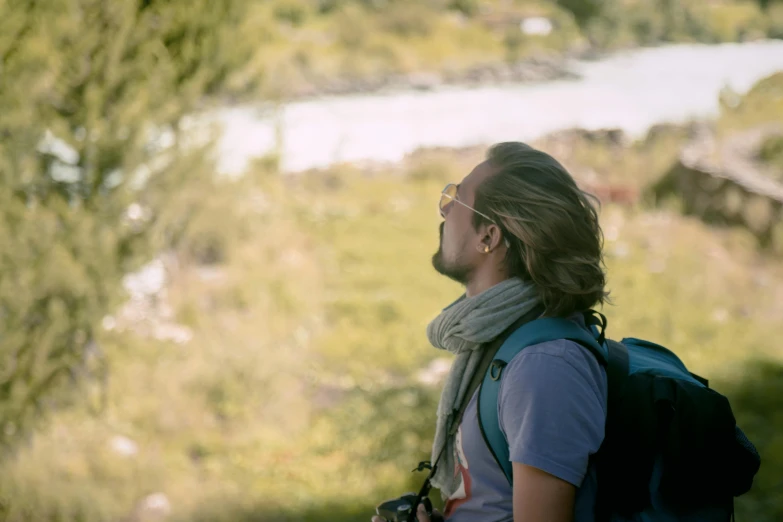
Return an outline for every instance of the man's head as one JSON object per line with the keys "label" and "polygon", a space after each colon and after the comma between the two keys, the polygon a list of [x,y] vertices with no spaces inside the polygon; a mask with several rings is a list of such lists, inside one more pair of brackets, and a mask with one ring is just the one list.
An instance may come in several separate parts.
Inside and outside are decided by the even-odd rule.
{"label": "man's head", "polygon": [[517,277],[535,284],[539,290],[548,315],[561,316],[605,302],[606,298],[602,251],[602,234],[592,196],[581,191],[564,167],[549,155],[518,142],[496,144],[488,151],[487,158],[456,186],[447,187],[441,197],[441,211],[443,218],[439,251],[433,256],[433,265],[437,271],[465,285],[469,294],[476,294],[510,277]]}

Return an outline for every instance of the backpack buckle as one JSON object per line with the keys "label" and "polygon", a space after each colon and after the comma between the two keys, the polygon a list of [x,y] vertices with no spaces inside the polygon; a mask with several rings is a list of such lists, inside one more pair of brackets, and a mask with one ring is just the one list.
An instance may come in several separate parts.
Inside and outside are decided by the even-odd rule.
{"label": "backpack buckle", "polygon": [[499,381],[502,373],[503,368],[508,364],[506,362],[499,359],[494,359],[490,365],[489,372],[490,378],[494,381]]}
{"label": "backpack buckle", "polygon": [[432,466],[430,461],[421,461],[416,468],[413,469],[412,472],[420,472],[426,469],[431,471],[432,467]]}

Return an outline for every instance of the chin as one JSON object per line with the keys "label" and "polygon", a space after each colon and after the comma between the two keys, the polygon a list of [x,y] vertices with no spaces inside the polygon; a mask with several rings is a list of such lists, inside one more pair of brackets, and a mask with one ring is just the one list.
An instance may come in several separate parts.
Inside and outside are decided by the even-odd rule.
{"label": "chin", "polygon": [[442,249],[433,255],[432,262],[433,268],[439,273],[463,285],[467,284],[467,282],[470,270],[459,266],[450,266],[444,261]]}
{"label": "chin", "polygon": [[445,263],[444,263],[442,250],[439,249],[432,257],[431,261],[434,269],[439,273],[443,274],[445,269]]}
{"label": "chin", "polygon": [[440,273],[445,275],[448,270],[444,257],[442,249],[439,249],[432,257],[432,265],[435,270]]}

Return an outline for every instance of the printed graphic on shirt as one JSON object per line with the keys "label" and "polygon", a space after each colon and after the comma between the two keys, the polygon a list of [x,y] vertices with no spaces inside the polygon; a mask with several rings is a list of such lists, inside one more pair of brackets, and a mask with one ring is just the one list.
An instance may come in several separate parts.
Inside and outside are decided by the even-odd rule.
{"label": "printed graphic on shirt", "polygon": [[444,517],[449,518],[459,506],[470,500],[472,487],[469,471],[469,465],[465,455],[462,443],[462,427],[460,426],[457,431],[455,443],[455,477],[457,477],[459,485],[446,502],[444,509]]}

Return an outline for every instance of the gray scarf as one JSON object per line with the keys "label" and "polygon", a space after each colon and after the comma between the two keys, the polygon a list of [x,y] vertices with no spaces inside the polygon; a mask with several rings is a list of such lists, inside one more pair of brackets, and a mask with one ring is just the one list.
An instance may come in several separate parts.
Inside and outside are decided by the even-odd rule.
{"label": "gray scarf", "polygon": [[513,323],[539,303],[539,296],[534,286],[516,277],[502,282],[475,296],[470,297],[462,296],[442,311],[427,327],[427,335],[432,345],[456,355],[443,389],[437,412],[437,425],[432,451],[433,464],[443,448],[447,446],[438,464],[436,472],[431,481],[433,486],[439,488],[444,499],[449,497],[460,485],[460,478],[454,474],[455,458],[454,438],[447,435],[475,371],[481,360],[483,350],[477,349],[495,338]]}

